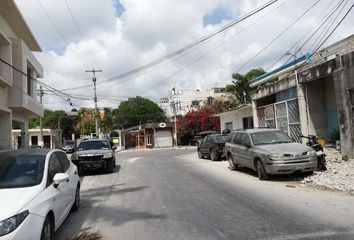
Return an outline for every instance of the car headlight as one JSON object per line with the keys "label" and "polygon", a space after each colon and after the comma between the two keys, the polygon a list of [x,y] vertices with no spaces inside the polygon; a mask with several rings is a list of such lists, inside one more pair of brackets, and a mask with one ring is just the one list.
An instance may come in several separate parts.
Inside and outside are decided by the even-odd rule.
{"label": "car headlight", "polygon": [[310,156],[317,156],[317,152],[315,150],[311,150],[307,152],[307,155]]}
{"label": "car headlight", "polygon": [[104,154],[103,158],[112,158],[113,156],[113,154],[111,152],[109,153]]}
{"label": "car headlight", "polygon": [[269,160],[276,160],[284,158],[284,154],[280,153],[270,153],[272,154],[268,154],[267,156]]}
{"label": "car headlight", "polygon": [[78,156],[76,154],[72,154],[71,157],[72,162],[74,160],[78,160]]}
{"label": "car headlight", "polygon": [[29,214],[29,211],[27,210],[25,211],[20,213],[16,215],[6,219],[0,222],[0,236],[3,236],[8,234],[14,231],[26,218]]}

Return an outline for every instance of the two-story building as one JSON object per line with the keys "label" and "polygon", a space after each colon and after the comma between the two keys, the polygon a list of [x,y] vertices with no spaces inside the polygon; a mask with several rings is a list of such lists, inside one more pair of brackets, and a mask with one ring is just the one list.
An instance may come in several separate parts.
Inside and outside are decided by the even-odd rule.
{"label": "two-story building", "polygon": [[27,120],[29,116],[43,116],[43,106],[39,103],[37,95],[37,85],[34,79],[43,77],[43,70],[41,65],[31,52],[41,52],[41,48],[31,32],[19,10],[13,0],[1,0],[0,3],[0,149],[7,149],[12,148],[11,140],[12,136],[12,127],[16,126],[21,129],[21,136],[19,136],[21,147],[27,147],[29,142],[28,125]]}

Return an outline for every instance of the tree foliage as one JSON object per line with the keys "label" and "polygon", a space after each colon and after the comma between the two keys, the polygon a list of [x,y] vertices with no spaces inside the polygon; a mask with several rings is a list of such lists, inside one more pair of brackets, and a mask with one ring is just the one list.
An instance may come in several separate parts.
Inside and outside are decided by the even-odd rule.
{"label": "tree foliage", "polygon": [[139,125],[140,124],[148,122],[157,122],[166,121],[166,117],[164,112],[157,104],[150,100],[139,96],[132,98],[130,98],[126,101],[121,102],[121,103],[117,109],[114,109],[112,113],[114,118],[114,122],[116,123],[118,128],[123,129]]}
{"label": "tree foliage", "polygon": [[[43,124],[43,128],[52,129],[60,129],[62,130],[62,134],[64,138],[71,138],[71,134],[76,133],[74,127],[78,120],[76,117],[69,116],[64,112],[66,111],[59,110],[53,111],[49,109],[44,109]],[[30,129],[35,128],[40,128],[40,118],[38,117],[30,117],[28,120],[29,127]]]}
{"label": "tree foliage", "polygon": [[235,79],[231,82],[234,84],[226,85],[226,91],[231,93],[235,95],[240,103],[247,103],[251,102],[251,90],[252,90],[250,86],[249,81],[265,73],[265,71],[261,68],[255,68],[257,69],[252,69],[245,74],[244,75],[237,73],[232,74],[232,78]]}
{"label": "tree foliage", "polygon": [[185,116],[180,116],[177,120],[177,132],[180,145],[181,144],[187,145],[193,136],[200,132],[205,131],[220,131],[220,121],[219,117],[213,117],[212,115],[217,113],[216,104],[211,106],[205,106],[196,111],[192,111],[188,112]]}

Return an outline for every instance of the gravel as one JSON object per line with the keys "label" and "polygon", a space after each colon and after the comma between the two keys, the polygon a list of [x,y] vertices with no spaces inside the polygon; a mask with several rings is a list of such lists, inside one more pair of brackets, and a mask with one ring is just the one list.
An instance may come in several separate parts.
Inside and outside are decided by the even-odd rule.
{"label": "gravel", "polygon": [[300,184],[312,184],[317,187],[325,188],[326,189],[337,190],[354,194],[354,159],[350,159],[347,161],[342,160],[341,154],[336,150],[327,148],[325,150],[327,166],[327,171],[323,172],[316,172],[311,176],[305,178]]}

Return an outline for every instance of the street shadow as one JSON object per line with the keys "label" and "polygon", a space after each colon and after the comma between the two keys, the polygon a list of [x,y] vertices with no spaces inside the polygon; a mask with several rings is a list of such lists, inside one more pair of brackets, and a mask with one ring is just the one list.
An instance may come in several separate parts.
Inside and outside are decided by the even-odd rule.
{"label": "street shadow", "polygon": [[[121,208],[110,206],[106,204],[100,204],[106,202],[105,196],[109,197],[110,196],[120,194],[126,194],[141,191],[147,188],[146,186],[126,188],[118,188],[125,185],[125,183],[120,184],[83,191],[81,193],[81,205],[79,211],[71,213],[64,222],[54,234],[54,240],[58,240],[69,239],[74,235],[82,231],[95,231],[99,228],[100,224],[110,225],[116,227],[131,221],[142,221],[158,219],[165,219],[167,215],[153,213],[148,211],[141,211],[130,208]],[[90,226],[86,224],[91,223]],[[84,226],[85,222],[86,226]]]}
{"label": "street shadow", "polygon": [[[268,180],[267,181],[281,182],[292,181],[301,181],[305,178],[312,175],[312,173],[292,173],[294,174],[275,175],[270,175]],[[259,178],[258,177],[257,173],[253,170],[245,167],[241,167],[237,172],[244,174],[253,176],[257,178]]]}

